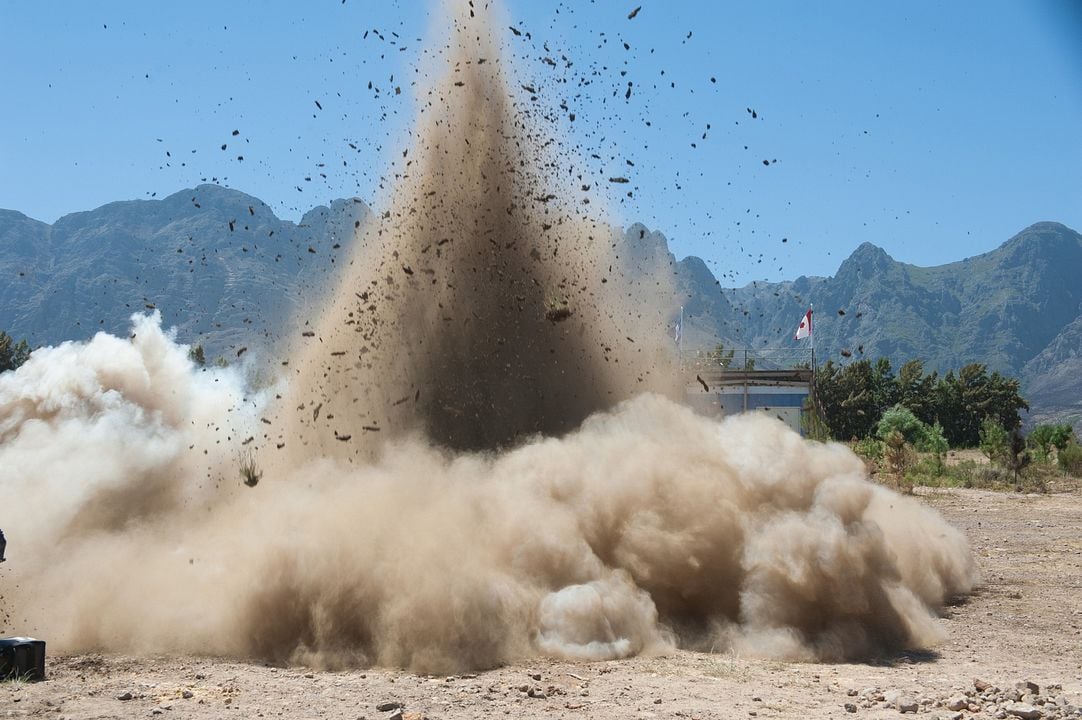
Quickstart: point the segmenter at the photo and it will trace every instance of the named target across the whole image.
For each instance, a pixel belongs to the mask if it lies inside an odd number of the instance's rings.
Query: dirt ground
[[[452,677],[425,677],[399,671],[373,669],[324,673],[303,668],[279,668],[193,657],[49,656],[47,682],[0,682],[0,717],[83,718],[200,718],[241,717],[430,719],[492,717],[611,718],[880,718],[908,716],[950,718],[1073,717],[1082,695],[1082,493],[1028,495],[972,490],[921,490],[922,498],[967,534],[979,559],[984,581],[977,593],[950,607],[941,621],[950,637],[932,652],[904,655],[884,664],[790,664],[680,651],[668,656],[593,663],[538,661],[482,673]],[[977,691],[974,678],[997,687]],[[1016,691],[1016,684],[1028,681],[1038,686]]]

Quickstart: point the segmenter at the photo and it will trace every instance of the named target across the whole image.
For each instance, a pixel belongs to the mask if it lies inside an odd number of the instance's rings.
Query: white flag
[[[799,340],[810,337],[812,334],[812,311],[810,308],[802,319],[795,333],[794,339]]]

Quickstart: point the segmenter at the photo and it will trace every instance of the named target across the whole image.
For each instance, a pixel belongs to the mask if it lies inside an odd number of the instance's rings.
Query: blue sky
[[[1032,222],[1055,219],[1082,231],[1082,3],[1071,0],[952,2],[711,2],[506,0],[506,21],[532,36],[504,36],[522,83],[538,85],[542,103],[568,102],[578,118],[554,123],[549,130],[585,159],[595,175],[629,174],[632,189],[600,183],[612,222],[640,221],[666,234],[676,255],[700,255],[726,284],[830,274],[861,241],[874,242],[899,260],[933,266],[990,250]],[[204,181],[216,181],[260,197],[292,220],[314,205],[353,194],[377,202],[379,177],[407,144],[414,111],[412,84],[424,74],[423,52],[442,16],[433,3],[320,0],[309,2],[0,2],[0,82],[5,109],[0,114],[0,205],[46,221],[115,200],[160,197]],[[564,55],[575,64],[568,74],[589,83],[555,84],[546,56]]]

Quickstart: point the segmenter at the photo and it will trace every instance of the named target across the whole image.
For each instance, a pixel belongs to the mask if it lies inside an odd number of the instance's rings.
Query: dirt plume
[[[661,330],[670,310],[660,271],[630,265],[614,245],[614,229],[583,214],[563,199],[574,196],[567,186],[574,162],[537,117],[514,103],[508,67],[492,27],[495,9],[473,10],[463,3],[447,9],[450,28],[444,66],[418,93],[421,108],[412,145],[405,153],[387,209],[361,230],[357,248],[335,297],[317,322],[306,330],[295,367],[285,432],[273,440],[289,444],[291,457],[357,457],[392,435],[419,429],[434,442],[459,450],[496,449],[533,434],[560,434],[576,428],[588,415],[647,389],[677,394],[672,363]],[[640,284],[650,278],[654,302],[642,304]]]
[[[867,482],[862,462],[843,446],[810,442],[762,414],[710,420],[666,397],[678,373],[666,363],[662,274],[633,272],[611,243],[611,230],[568,209],[531,118],[515,109],[489,21],[455,13],[447,70],[426,90],[415,142],[382,219],[365,229],[341,285],[323,315],[306,326],[287,389],[251,394],[234,370],[195,368],[153,316],[135,316],[132,339],[109,337],[37,351],[20,370],[0,376],[0,467],[18,469],[0,478],[9,548],[0,576],[4,630],[40,635],[61,651],[187,652],[336,667],[379,664],[435,673],[487,668],[539,654],[589,661],[692,647],[787,659],[841,660],[933,645],[940,635],[935,615],[947,599],[972,588],[978,577],[965,538],[920,503]],[[262,480],[248,488],[237,474],[238,455],[257,447]]]

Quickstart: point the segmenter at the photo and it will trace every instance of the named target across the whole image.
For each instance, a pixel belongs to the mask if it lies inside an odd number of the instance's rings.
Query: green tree
[[[199,366],[205,366],[206,362],[204,350],[202,344],[197,344],[190,348],[188,356],[192,362]]]
[[[823,417],[836,440],[847,441],[871,436],[886,437],[878,431],[881,418],[892,409],[899,406],[906,409],[925,429],[924,444],[931,448],[932,427],[939,427],[934,439],[943,439],[949,447],[977,447],[981,442],[981,424],[985,418],[992,418],[1007,432],[1021,424],[1020,411],[1029,407],[1020,394],[1020,381],[989,371],[983,364],[973,363],[940,376],[935,372],[925,375],[922,362],[915,359],[904,364],[896,377],[887,358],[875,360],[862,359],[841,367],[829,360],[818,369],[816,375],[816,395]],[[923,449],[911,432],[909,442],[928,452],[941,452]]]
[[[986,366],[979,363],[972,363],[960,368],[957,377],[958,396],[961,407],[961,414],[955,421],[959,431],[961,444],[969,446],[980,442],[980,427],[983,419],[995,416],[991,406],[992,400],[988,392],[988,378]],[[1001,428],[1007,428],[1006,424],[995,418]]]
[[[989,374],[985,365],[978,363],[972,363],[960,369],[956,376],[951,370],[935,385],[936,416],[943,426],[945,435],[952,447],[973,447],[981,444],[981,427],[985,418],[991,418],[1007,432],[1021,424],[1020,409],[1028,409],[1028,405],[1020,395],[1020,385],[1017,379],[1007,378],[996,372]]]
[[[939,474],[943,473],[945,469],[944,460],[944,455],[949,450],[949,445],[943,433],[942,425],[937,421],[931,426],[925,425],[925,432],[922,441],[917,448],[924,452],[931,453],[933,458],[935,472]]]
[[[937,421],[930,426],[925,425],[925,432],[919,447],[921,451],[934,453],[940,461],[943,455],[948,451],[949,445],[944,435],[942,425]]]
[[[26,362],[30,355],[31,351],[25,339],[16,343],[13,338],[4,331],[0,331],[0,372],[16,369]]]
[[[1020,428],[1022,423],[1020,413],[1022,409],[1028,410],[1029,406],[1021,396],[1020,391],[1020,383],[1018,379],[1004,376],[997,372],[993,372],[988,376],[984,392],[986,400],[985,408],[988,414],[997,418],[1004,427],[1010,429]]]
[[[1003,466],[1007,465],[1006,457],[1009,443],[1009,433],[994,418],[986,417],[981,423],[979,431],[979,446],[983,454],[988,458],[991,463]]]
[[[1056,448],[1058,452],[1064,450],[1073,438],[1073,428],[1068,424],[1042,424],[1033,428],[1027,437],[1027,443],[1033,457],[1042,463],[1051,460],[1051,449]]]
[[[889,358],[878,358],[872,367],[871,386],[874,401],[876,408],[876,417],[880,416],[898,402],[898,386]]]
[[[897,391],[897,402],[907,408],[923,423],[930,424],[936,420],[935,406],[935,393],[937,378],[936,372],[926,376],[923,371],[923,362],[919,360],[910,360],[901,366],[896,379]]]
[[[936,381],[933,396],[934,415],[943,427],[945,436],[952,447],[968,446],[964,443],[965,431],[960,422],[963,412],[960,391],[954,371],[950,370]],[[967,443],[971,448],[974,443]]]
[[[878,422],[880,413],[876,398],[874,374],[870,361],[863,359],[838,369],[830,360],[817,372],[817,380],[823,405],[824,417],[836,440],[844,441],[869,437]]]

